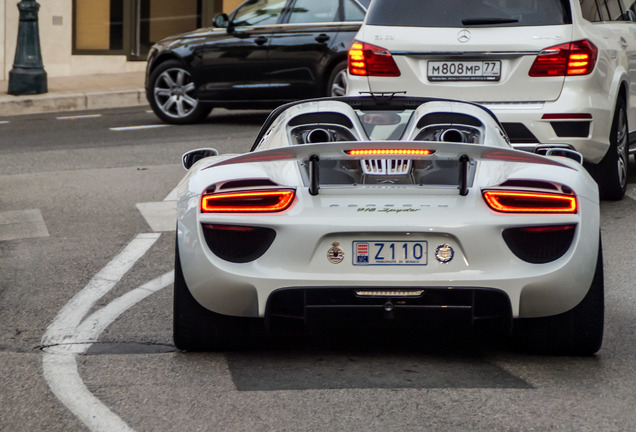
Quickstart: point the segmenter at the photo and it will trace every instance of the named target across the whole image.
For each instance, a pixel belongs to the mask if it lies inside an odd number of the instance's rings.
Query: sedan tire
[[[189,124],[198,122],[205,118],[211,112],[211,107],[202,104],[194,94],[195,87],[190,73],[179,60],[169,60],[159,65],[150,75],[147,86],[147,98],[155,114],[163,121],[173,124]]]
[[[326,96],[331,97],[338,97],[347,95],[348,78],[347,71],[348,65],[347,61],[342,61],[336,65],[330,75],[329,79],[327,83],[327,92]]]

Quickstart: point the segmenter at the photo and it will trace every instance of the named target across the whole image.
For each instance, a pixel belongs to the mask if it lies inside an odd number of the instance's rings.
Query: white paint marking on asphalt
[[[177,199],[177,188],[179,187],[175,187],[164,199],[164,201],[176,201]]]
[[[0,213],[0,241],[29,238],[48,237],[49,233],[40,210],[38,209],[10,211]]]
[[[93,432],[129,431],[133,430],[88,390],[82,381],[77,369],[76,354],[85,352],[98,337],[100,333],[120,315],[141,300],[167,286],[172,282],[173,272],[169,272],[120,297],[81,322],[83,318],[97,301],[110,291],[115,285],[151,247],[161,235],[153,233],[138,235],[77,294],[63,307],[47,330],[42,339],[42,344],[45,348],[43,359],[43,372],[48,385],[59,400],[80,420]],[[50,344],[57,346],[47,348]]]
[[[161,124],[157,124],[155,125],[144,125],[140,126],[120,127],[115,127],[109,129],[112,131],[128,131],[141,130],[157,128],[169,127],[171,125]]]
[[[152,230],[156,232],[164,232],[175,231],[177,214],[176,208],[177,192],[177,186],[166,196],[162,202],[137,203],[136,206]]]
[[[156,232],[164,232],[175,231],[176,227],[177,211],[175,201],[164,201],[160,202],[137,203],[136,206],[152,230]]]
[[[79,374],[75,355],[60,355],[45,352],[43,359],[43,372],[50,388],[60,401],[81,421],[93,432],[107,432],[130,431],[134,430],[97,399],[86,387]]]
[[[98,273],[92,279],[87,286],[75,295],[62,309],[48,328],[42,340],[42,346],[61,344],[72,338],[82,319],[99,299],[109,292],[123,276],[150,248],[161,235],[156,233],[150,234],[139,234],[108,264]]]
[[[72,120],[79,119],[98,118],[103,116],[100,114],[92,114],[90,115],[84,115],[66,116],[62,116],[55,118],[58,120]]]
[[[169,271],[161,276],[123,295],[89,316],[82,323],[78,328],[75,335],[76,340],[79,344],[76,346],[81,349],[81,353],[85,353],[92,343],[97,341],[100,334],[122,314],[127,310],[150,295],[155,293],[173,283],[174,279],[174,271]]]
[[[0,121],[0,124],[7,124],[11,122],[8,121]]]

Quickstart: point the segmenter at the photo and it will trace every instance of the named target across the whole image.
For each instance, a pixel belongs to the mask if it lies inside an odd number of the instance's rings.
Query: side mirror
[[[216,149],[212,148],[205,148],[201,149],[196,149],[185,153],[182,157],[182,164],[185,169],[188,170],[197,162],[202,159],[205,158],[219,155],[219,153]]]
[[[225,13],[221,13],[216,15],[213,19],[212,23],[213,27],[220,28],[229,28],[230,24],[229,18],[227,14]]]
[[[576,161],[580,164],[583,164],[583,158],[582,154],[573,150],[560,148],[547,149],[546,156],[554,156],[565,157]]]

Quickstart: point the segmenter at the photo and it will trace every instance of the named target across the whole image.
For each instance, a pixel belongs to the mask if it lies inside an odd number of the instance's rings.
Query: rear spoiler
[[[522,151],[497,147],[490,147],[481,145],[423,141],[411,142],[396,141],[384,142],[362,142],[356,141],[292,146],[248,153],[223,159],[202,169],[220,166],[245,163],[256,163],[282,161],[297,161],[307,163],[309,167],[310,184],[309,189],[310,194],[317,195],[319,187],[319,160],[407,159],[416,160],[457,160],[459,164],[459,182],[458,186],[460,195],[464,196],[468,194],[469,167],[471,162],[483,160],[517,163],[529,163],[556,166],[564,168],[572,168],[553,159]],[[356,154],[359,150],[367,151],[362,154]]]
[[[371,142],[352,141],[354,142],[343,142],[299,145],[247,153],[227,158],[217,163],[212,163],[207,167],[244,163],[283,161],[309,161],[312,156],[317,156],[321,159],[339,160],[351,159],[454,159],[466,154],[469,159],[521,163],[532,163],[571,168],[569,166],[544,156],[518,150],[472,144],[424,141],[408,142],[403,141]],[[382,150],[380,149],[393,150],[409,149],[414,150],[425,149],[431,151],[430,155],[412,155],[402,154],[374,156],[370,155],[351,155],[347,151],[356,150]]]

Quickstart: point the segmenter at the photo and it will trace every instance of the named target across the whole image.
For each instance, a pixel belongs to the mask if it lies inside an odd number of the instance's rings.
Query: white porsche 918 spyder
[[[178,187],[178,212],[174,296],[174,342],[182,350],[225,349],[254,340],[273,325],[283,323],[357,325],[387,323],[414,326],[495,323],[511,332],[515,340],[532,353],[591,355],[600,349],[603,333],[604,293],[597,185],[582,166],[580,154],[562,148],[546,148],[544,156],[512,149],[496,117],[483,107],[465,102],[383,95],[305,100],[280,107],[269,116],[249,154],[220,155],[213,149],[194,150],[185,154],[182,161],[188,172]]]

